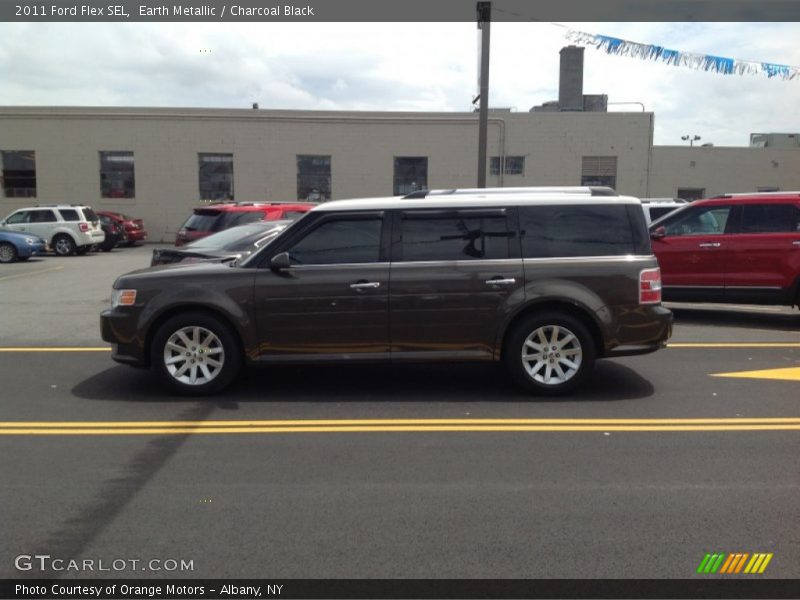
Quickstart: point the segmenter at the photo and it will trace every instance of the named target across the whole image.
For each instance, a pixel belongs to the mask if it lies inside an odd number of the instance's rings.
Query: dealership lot
[[[800,449],[800,312],[795,308],[673,305],[677,325],[669,348],[648,356],[602,361],[578,394],[560,399],[528,397],[507,381],[499,367],[478,365],[276,367],[250,372],[219,398],[196,400],[169,396],[150,373],[114,364],[99,335],[98,314],[108,304],[113,281],[121,273],[148,265],[152,245],[80,257],[34,259],[0,269],[0,376],[4,387],[0,432],[6,543],[0,556],[0,575],[15,577],[14,556],[41,552],[64,558],[193,560],[197,577],[339,577],[691,577],[706,552],[771,552],[775,555],[764,577],[800,577],[800,541],[790,524],[800,519],[798,456]],[[109,574],[69,572],[66,576]],[[126,572],[111,575],[164,575]]]

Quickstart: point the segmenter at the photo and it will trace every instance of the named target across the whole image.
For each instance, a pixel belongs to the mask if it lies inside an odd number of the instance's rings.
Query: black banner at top
[[[272,22],[467,22],[476,20],[476,0],[172,0],[161,2],[157,0],[0,0],[0,21],[21,22],[215,22]],[[539,21],[548,22],[647,22],[668,21],[724,22],[745,21],[769,22],[778,21],[800,21],[800,2],[796,0],[536,0],[492,0],[492,21],[521,22]]]
[[[755,578],[698,578],[689,580],[657,579],[640,580],[630,579],[583,579],[573,580],[555,579],[533,580],[503,579],[487,580],[420,579],[254,580],[135,580],[129,579],[61,580],[0,580],[0,597],[10,599],[46,599],[77,600],[86,598],[174,600],[275,598],[296,599],[471,599],[486,598],[509,599],[570,598],[583,599],[628,598],[634,599],[737,598],[800,598],[800,580],[759,579]]]

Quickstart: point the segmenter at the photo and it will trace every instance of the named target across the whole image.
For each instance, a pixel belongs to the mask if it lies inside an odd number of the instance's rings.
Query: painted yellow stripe
[[[748,418],[734,418],[595,419],[570,419],[566,418],[546,419],[356,419],[334,420],[253,420],[159,421],[16,421],[0,422],[0,428],[12,428],[16,427],[33,428],[37,427],[52,428],[66,427],[71,428],[142,428],[153,427],[157,428],[176,427],[190,428],[215,427],[259,427],[314,426],[435,426],[443,425],[454,426],[590,426],[623,426],[650,425],[654,426],[685,425],[693,426],[742,424],[755,425],[800,425],[800,417]]]
[[[710,374],[710,376],[715,377],[746,378],[794,381],[800,381],[800,367],[790,367],[784,368],[760,370],[747,371],[723,373]]]
[[[33,271],[25,273],[22,273],[0,277],[0,281],[15,278],[38,275],[43,273],[56,271],[65,269],[62,265],[58,267],[55,267]]]
[[[0,347],[0,352],[14,353],[37,352],[107,352],[113,349],[110,347]]]
[[[773,553],[768,553],[764,561],[761,565],[758,571],[759,574],[762,574],[771,560],[773,556]]]
[[[728,554],[727,558],[720,570],[719,573],[724,574],[728,572],[728,569],[732,562],[733,562],[734,556],[733,554]]]
[[[794,342],[735,342],[703,343],[671,343],[667,344],[667,348],[800,348],[800,343]]]
[[[657,432],[722,431],[800,431],[800,423],[792,425],[670,426],[633,426],[629,427],[611,426],[432,426],[425,427],[411,426],[360,426],[322,427],[307,426],[234,428],[228,427],[180,427],[158,428],[16,428],[0,429],[0,435],[135,435],[180,434],[314,433],[393,432]]]

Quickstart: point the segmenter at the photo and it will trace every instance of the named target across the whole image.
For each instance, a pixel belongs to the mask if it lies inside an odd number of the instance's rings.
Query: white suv
[[[95,244],[101,243],[106,239],[98,217],[90,207],[81,205],[64,205],[47,205],[18,209],[0,221],[0,225],[15,231],[28,233],[39,236],[48,242],[58,256],[67,256],[75,253],[84,254]]]

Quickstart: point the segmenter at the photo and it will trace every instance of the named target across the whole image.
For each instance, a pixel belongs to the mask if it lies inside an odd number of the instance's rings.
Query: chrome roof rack
[[[616,196],[620,195],[612,188],[601,186],[532,186],[530,187],[459,188],[449,189],[417,190],[402,197],[406,199],[419,199],[431,196],[458,195],[501,195],[524,194],[572,194],[584,196]]]

